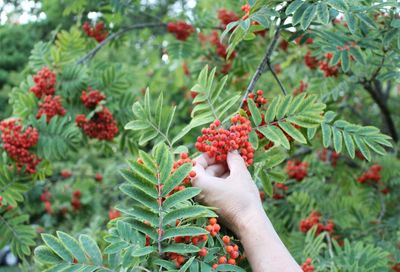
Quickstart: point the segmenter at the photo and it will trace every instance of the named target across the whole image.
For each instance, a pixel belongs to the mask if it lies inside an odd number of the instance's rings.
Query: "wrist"
[[[261,204],[256,203],[258,204],[250,205],[246,211],[242,213],[242,215],[237,217],[237,221],[235,222],[233,230],[240,239],[244,238],[248,235],[255,232],[259,231],[262,229],[270,229],[272,226]]]

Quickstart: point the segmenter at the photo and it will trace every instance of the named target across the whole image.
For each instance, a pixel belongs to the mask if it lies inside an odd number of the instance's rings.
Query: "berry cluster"
[[[65,179],[70,177],[72,176],[72,172],[70,170],[64,169],[60,171],[60,173],[61,177],[65,178]]]
[[[189,24],[183,21],[179,21],[177,22],[172,22],[168,23],[167,28],[168,32],[169,32],[175,35],[176,39],[182,41],[186,41],[191,34],[195,31],[192,25]]]
[[[46,119],[48,123],[55,115],[64,116],[66,113],[66,111],[62,105],[61,98],[60,96],[55,96],[47,95],[49,96],[45,96],[42,102],[39,102],[39,109],[36,116],[37,119],[40,119],[42,115],[46,115]]]
[[[273,193],[273,199],[275,199],[277,200],[285,198],[285,194],[288,190],[288,186],[287,186],[283,183],[278,182],[274,184]]]
[[[306,65],[309,69],[314,70],[319,66],[319,60],[317,58],[313,57],[310,51],[308,51],[304,57],[304,61]]]
[[[214,31],[211,34],[210,39],[210,43],[216,46],[216,54],[223,59],[226,60],[227,56],[227,46],[221,42],[218,32]],[[236,57],[236,53],[235,51],[230,55],[229,59],[232,60]]]
[[[303,44],[313,44],[313,39],[310,37],[306,39],[305,42],[302,43]],[[303,36],[299,36],[301,37],[296,38],[295,43],[299,45],[301,45],[301,42],[303,40]]]
[[[321,216],[322,215],[318,212],[314,211],[309,215],[309,217],[300,221],[299,228],[301,232],[306,233],[314,226],[316,225],[317,226],[316,235],[320,234],[321,232],[326,231],[330,233],[332,233],[334,228],[334,222],[330,220],[329,219],[325,225],[320,222]]]
[[[249,141],[249,134],[252,128],[248,119],[239,115],[236,115],[230,119],[232,124],[229,130],[222,128],[219,120],[217,120],[211,124],[209,128],[202,128],[202,135],[198,137],[195,145],[198,151],[207,153],[209,157],[214,157],[217,162],[226,162],[228,152],[235,150],[238,150],[240,154],[248,166],[253,163],[254,150]]]
[[[112,220],[116,218],[119,218],[121,215],[120,211],[117,210],[113,208],[111,208],[108,213],[109,219],[110,220]]]
[[[73,192],[72,195],[71,205],[75,211],[79,211],[81,208],[81,200],[80,202],[81,196],[81,192],[78,190],[77,190]]]
[[[43,67],[37,74],[33,76],[33,81],[35,82],[35,86],[31,87],[30,91],[34,93],[36,97],[40,99],[43,95],[54,95],[55,91],[56,79],[56,75],[51,70],[46,67]]]
[[[104,23],[101,21],[96,23],[96,24],[93,28],[91,25],[87,20],[82,26],[83,30],[87,35],[88,36],[93,38],[99,43],[106,39],[109,33],[108,32],[105,28]]]
[[[328,149],[324,149],[320,152],[319,157],[321,161],[327,161],[329,153],[330,153],[330,154],[329,158],[332,166],[335,167],[336,167],[337,163],[338,158],[339,160],[340,154],[335,151],[328,152],[330,151]]]
[[[8,120],[3,120],[0,124],[0,130],[3,134],[1,135],[4,149],[12,160],[16,161],[17,170],[21,170],[22,167],[26,167],[26,171],[29,173],[36,173],[36,167],[40,161],[36,154],[31,153],[29,149],[37,144],[39,138],[39,134],[36,128],[28,127],[24,132],[22,126],[18,119],[12,119]]]
[[[101,101],[105,100],[106,97],[103,94],[96,90],[92,90],[89,86],[88,91],[89,92],[83,91],[80,98],[85,107],[89,109],[94,109]]]
[[[251,116],[251,113],[249,109],[248,108],[248,100],[253,100],[253,102],[255,102],[257,108],[260,108],[268,103],[268,100],[263,96],[264,92],[262,90],[258,90],[257,89],[256,94],[252,93],[251,92],[243,102],[243,107],[242,107],[248,116]],[[262,118],[263,120],[265,119],[263,118]],[[265,121],[264,124],[265,126]],[[261,125],[263,125],[262,123]]]
[[[365,172],[359,177],[358,177],[357,181],[362,184],[367,182],[370,181],[377,183],[380,181],[381,177],[380,172],[382,168],[380,165],[376,164],[374,164]]]
[[[313,265],[312,264],[312,260],[311,258],[307,258],[305,262],[303,263],[301,267],[303,271],[304,272],[314,272],[314,268],[315,269]]]
[[[222,237],[222,240],[224,244],[226,253],[226,256],[221,256],[218,260],[218,264],[214,264],[212,267],[213,269],[217,269],[219,263],[220,264],[225,264],[236,265],[236,261],[239,257],[240,256],[239,249],[238,245],[232,242],[230,238],[230,237],[226,235]]]
[[[48,190],[44,190],[41,195],[40,198],[40,200],[44,203],[45,209],[48,214],[52,214],[53,212],[50,199],[51,197],[51,195],[49,191]]]
[[[227,9],[219,9],[218,12],[218,18],[220,21],[223,28],[225,28],[228,24],[232,22],[240,20],[239,19],[235,12],[226,10]]]
[[[209,225],[208,225],[204,228],[209,232],[212,237],[215,237],[218,233],[220,230],[220,226],[217,222],[217,219],[215,218],[210,218],[209,221]]]
[[[95,176],[95,181],[99,183],[101,183],[103,179],[103,177],[100,173],[96,173]]]
[[[289,178],[293,178],[297,180],[299,182],[303,180],[308,174],[308,163],[294,160],[288,160],[286,168]]]
[[[244,20],[245,20],[249,17],[250,9],[251,11],[251,7],[247,2],[246,4],[241,6],[241,10],[246,13],[242,16],[243,21]]]
[[[112,140],[118,132],[118,128],[112,114],[107,107],[103,106],[102,110],[94,114],[91,119],[88,120],[85,115],[81,114],[77,115],[75,120],[77,124],[77,126],[81,128],[87,136],[91,138],[95,138],[101,140]],[[106,97],[99,92],[95,90],[90,90],[89,93],[83,92],[81,96],[81,101],[88,109],[92,110]]]
[[[279,43],[278,47],[284,51],[287,52],[289,44],[289,42],[285,40],[283,40]]]
[[[308,84],[306,83],[302,80],[300,82],[300,86],[293,91],[293,95],[296,95],[294,96],[298,95],[302,93],[308,88]]]

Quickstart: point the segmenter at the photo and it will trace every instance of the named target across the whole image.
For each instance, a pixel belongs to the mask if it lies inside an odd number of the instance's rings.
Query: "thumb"
[[[239,151],[235,151],[228,153],[227,160],[228,167],[230,171],[231,176],[242,175],[248,172],[246,165],[243,159],[238,152]]]

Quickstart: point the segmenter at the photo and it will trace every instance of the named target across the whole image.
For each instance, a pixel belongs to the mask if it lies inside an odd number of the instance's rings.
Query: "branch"
[[[386,103],[383,98],[373,86],[371,82],[366,80],[367,79],[364,79],[359,82],[363,85],[363,86],[365,90],[369,93],[371,97],[378,106],[380,109],[387,127],[388,131],[392,138],[395,142],[398,142],[398,134],[390,111]]]
[[[130,31],[139,29],[148,28],[166,27],[166,23],[139,23],[141,24],[136,24],[122,29],[110,35],[104,40],[91,50],[84,56],[77,61],[77,65],[83,64],[90,60],[96,55],[99,50],[103,48],[106,44],[112,41]]]
[[[240,106],[240,108],[242,107],[244,102],[247,97],[253,90],[257,82],[267,67],[269,68],[275,79],[278,83],[284,95],[286,95],[286,91],[283,86],[272,67],[270,59],[275,47],[278,40],[282,25],[283,25],[284,21],[282,18],[275,32],[274,36],[268,47],[265,55],[258,67],[250,82],[242,99]]]

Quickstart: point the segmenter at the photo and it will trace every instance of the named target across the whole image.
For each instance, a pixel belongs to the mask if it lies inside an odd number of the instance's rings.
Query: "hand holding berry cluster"
[[[87,35],[88,36],[93,38],[99,43],[106,39],[109,33],[105,29],[104,24],[105,23],[101,21],[96,23],[96,24],[93,28],[87,20],[82,26],[83,30]]]
[[[0,122],[0,128],[3,145],[4,150],[6,151],[10,158],[14,160],[19,171],[24,167],[26,167],[26,171],[31,174],[36,173],[36,167],[40,161],[36,154],[32,153],[29,149],[36,145],[39,138],[39,134],[36,128],[28,127],[24,132],[19,120],[15,119],[11,119]]]
[[[320,222],[321,216],[322,215],[318,212],[314,211],[309,215],[309,217],[300,221],[300,223],[299,227],[301,232],[305,233],[309,231],[312,227],[316,225],[317,226],[316,235],[320,234],[321,232],[326,231],[330,233],[332,233],[334,228],[334,223],[330,220],[329,219],[325,225]]]
[[[177,22],[172,22],[168,23],[167,28],[168,32],[169,32],[175,35],[176,39],[182,41],[186,41],[191,34],[195,31],[192,25],[189,24],[183,21],[179,21]]]
[[[286,170],[288,174],[289,178],[293,178],[297,180],[299,182],[303,180],[308,174],[308,163],[294,160],[289,160],[287,163]]]
[[[202,136],[199,136],[195,145],[197,149],[201,152],[207,153],[210,158],[215,158],[216,162],[226,162],[228,152],[235,150],[238,150],[240,154],[248,166],[253,164],[254,150],[249,141],[249,134],[252,128],[248,119],[239,115],[235,115],[231,120],[232,126],[227,130],[221,127],[220,121],[218,120],[211,124],[209,128],[202,128]]]

